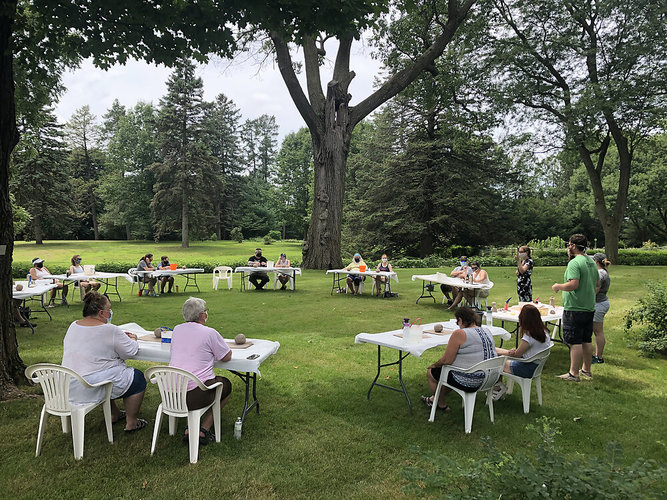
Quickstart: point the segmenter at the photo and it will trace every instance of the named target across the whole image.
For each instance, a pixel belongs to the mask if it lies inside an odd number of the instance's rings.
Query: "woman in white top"
[[[490,290],[488,289],[478,289],[478,290],[466,288],[458,288],[458,293],[455,298],[454,301],[448,309],[454,309],[461,302],[462,298],[465,298],[468,304],[473,304],[475,296],[484,298],[489,296]],[[471,263],[472,274],[470,274],[470,279],[471,283],[482,284],[490,284],[488,274],[485,270],[481,269],[481,264],[476,261]]]
[[[81,264],[82,260],[80,255],[77,254],[72,257],[71,261],[71,265],[69,271],[70,275],[73,274],[84,274],[84,269]],[[79,282],[79,287],[84,291],[84,295],[92,290],[98,291],[102,283],[97,282],[93,279],[89,280],[83,280]]]
[[[522,335],[522,338],[518,348],[508,350],[500,348],[496,348],[497,354],[518,358],[527,359],[544,350],[551,346],[551,341],[548,335],[548,331],[541,318],[539,310],[531,304],[526,304],[522,308],[518,318],[520,331]],[[535,362],[527,363],[515,360],[506,360],[504,368],[504,372],[513,374],[523,378],[532,378],[538,363]],[[497,400],[507,391],[506,387],[501,381],[494,389],[493,397]]]
[[[137,353],[138,349],[137,336],[110,324],[113,315],[109,300],[98,292],[91,291],[84,298],[83,319],[72,322],[64,338],[62,365],[77,372],[89,383],[96,383],[107,380],[113,381],[111,409],[113,423],[125,419],[125,432],[130,433],[144,428],[148,422],[137,417],[142,403],[146,386],[146,380],[141,370],[126,366],[125,359]],[[74,403],[87,403],[100,401],[103,396],[103,388],[85,389],[78,381],[74,380],[70,388],[69,400]],[[125,411],[121,411],[113,400],[123,398]]]
[[[275,265],[276,268],[290,268],[290,262],[287,258],[285,253],[281,253],[279,258]],[[278,274],[278,279],[281,284],[281,290],[285,290],[286,286],[289,282],[291,278],[289,274]]]
[[[33,267],[30,270],[30,275],[33,281],[39,280],[51,274],[49,270],[43,264],[44,260],[37,257],[32,260]],[[61,290],[62,296],[62,305],[68,305],[67,299],[66,299],[68,291],[68,285],[56,279],[53,279],[53,283],[55,283],[58,287],[51,290],[51,298],[47,307],[55,307],[55,298],[57,290]]]

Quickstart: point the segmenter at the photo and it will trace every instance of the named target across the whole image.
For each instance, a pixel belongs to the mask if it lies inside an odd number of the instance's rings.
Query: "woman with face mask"
[[[71,261],[71,265],[69,269],[70,274],[84,274],[84,269],[81,263],[82,261],[81,257],[78,253],[72,257]],[[94,281],[96,280],[90,279],[92,280],[83,280],[79,282],[79,286],[83,292],[84,295],[92,290],[96,291],[100,289],[101,283]]]
[[[125,421],[125,433],[131,433],[144,428],[147,424],[146,420],[139,419],[138,415],[143,399],[147,381],[141,371],[126,365],[125,360],[138,352],[137,336],[111,324],[113,313],[108,298],[93,290],[83,297],[83,319],[72,322],[64,338],[62,365],[77,372],[91,385],[108,379],[113,381],[111,409],[113,422]],[[74,379],[71,383],[69,397],[71,403],[88,403],[97,402],[102,399],[104,390],[100,388],[87,389]],[[123,398],[125,411],[120,410],[114,400]]]
[[[205,301],[199,298],[191,297],[185,301],[181,311],[186,322],[175,327],[172,334],[170,366],[179,368],[189,371],[199,378],[207,387],[219,381],[223,383],[221,398],[221,410],[225,405],[232,391],[232,385],[229,379],[221,376],[215,376],[213,366],[216,361],[231,361],[232,354],[230,348],[218,331],[205,325],[208,319],[208,312]],[[189,381],[186,403],[189,410],[199,409],[209,405],[214,401],[215,390],[203,391],[196,386],[194,382]],[[210,430],[214,420],[212,407],[203,416],[199,433],[200,445],[206,445],[216,438]],[[189,431],[186,427],[185,439],[186,441]]]
[[[392,272],[393,270],[392,265],[388,262],[388,258],[386,254],[382,254],[381,260],[376,269],[379,272]],[[381,284],[386,283],[389,278],[386,276],[374,276],[376,283],[376,295],[380,295]]]
[[[361,283],[366,277],[358,274],[348,274],[346,281],[347,281],[348,289],[355,295],[359,294],[359,288]],[[347,266],[344,269],[348,271],[358,271],[361,265],[366,266],[365,262],[364,262],[359,253],[355,253],[352,262]]]
[[[522,246],[518,248],[518,252],[515,258],[517,261],[517,268],[516,272],[517,280],[517,293],[520,302],[532,302],[532,288],[531,277],[533,269],[533,261],[530,257],[530,247],[526,246]]]
[[[45,279],[45,277],[51,275],[51,272],[44,265],[44,260],[39,258],[34,258],[32,261],[33,266],[30,270],[30,275],[33,281],[40,279]],[[55,307],[55,301],[57,290],[61,291],[62,300],[61,301],[62,305],[68,305],[67,298],[68,288],[68,284],[63,283],[54,278],[53,282],[58,287],[51,290],[51,295],[49,304],[46,306],[50,308]]]

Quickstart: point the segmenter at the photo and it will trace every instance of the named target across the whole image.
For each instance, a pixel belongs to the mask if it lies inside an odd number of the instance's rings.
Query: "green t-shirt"
[[[566,282],[571,279],[575,279],[579,280],[579,285],[576,290],[562,293],[563,304],[565,311],[587,311],[591,312],[595,310],[595,305],[596,287],[599,276],[595,262],[588,256],[582,255],[578,255],[569,262],[564,275],[564,281]]]

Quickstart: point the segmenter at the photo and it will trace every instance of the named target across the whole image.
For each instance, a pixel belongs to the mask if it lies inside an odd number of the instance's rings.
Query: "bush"
[[[263,237],[263,241],[265,245],[271,245],[273,241],[269,234],[268,234]]]
[[[625,317],[626,322],[625,331],[627,337],[631,343],[637,345],[638,349],[648,355],[667,354],[667,283],[651,281],[646,284],[649,293],[644,297],[640,298],[637,304],[629,310]]]
[[[282,236],[280,231],[276,230],[272,230],[268,232],[267,236],[271,238],[273,240],[278,241],[282,239]]]
[[[488,453],[481,460],[455,461],[446,455],[431,451],[416,450],[426,464],[422,467],[415,465],[404,469],[403,476],[409,483],[404,489],[405,494],[426,497],[459,499],[480,498],[512,498],[523,499],[532,498],[561,499],[566,498],[593,499],[658,498],[664,494],[667,469],[664,463],[649,460],[639,459],[629,466],[622,465],[622,447],[616,442],[608,443],[604,460],[594,456],[569,458],[557,450],[554,444],[556,436],[560,434],[555,418],[541,417],[536,424],[527,426],[530,435],[541,438],[541,442],[534,448],[525,444],[526,454],[498,450],[490,438],[481,438]]]
[[[541,240],[531,240],[527,245],[532,249],[562,249],[566,248],[566,241],[558,236],[554,236]]]
[[[240,227],[234,227],[230,233],[230,236],[231,240],[236,241],[239,243],[243,243],[243,235],[242,231]]]

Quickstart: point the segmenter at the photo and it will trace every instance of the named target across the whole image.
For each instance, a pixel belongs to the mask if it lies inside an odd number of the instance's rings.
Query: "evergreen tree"
[[[179,223],[182,246],[188,248],[191,226],[197,236],[203,237],[214,219],[211,198],[211,181],[215,175],[215,159],[211,154],[205,142],[206,134],[203,125],[204,116],[203,85],[202,79],[195,76],[195,66],[190,60],[181,60],[176,66],[167,83],[167,95],[160,100],[160,109],[158,117],[159,146],[162,162],[154,164],[151,168],[155,176],[154,197],[151,205],[156,229],[156,239],[177,232]]]

